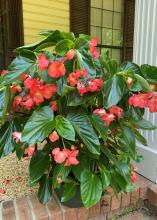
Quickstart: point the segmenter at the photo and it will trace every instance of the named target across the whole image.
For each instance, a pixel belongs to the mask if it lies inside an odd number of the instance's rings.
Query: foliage
[[[141,157],[137,154],[136,141],[147,146],[147,141],[140,133],[139,129],[150,130],[156,129],[156,126],[144,119],[144,109],[149,108],[150,112],[157,112],[157,96],[155,93],[157,81],[157,68],[149,65],[142,65],[141,67],[136,64],[130,62],[126,62],[119,66],[115,60],[110,59],[105,51],[100,55],[96,48],[98,42],[97,38],[92,38],[83,34],[76,38],[73,33],[68,33],[57,31],[50,31],[39,33],[45,38],[36,43],[15,49],[18,55],[9,66],[6,71],[2,71],[0,78],[0,157],[3,157],[15,151],[18,158],[20,159],[27,156],[31,158],[29,170],[30,176],[29,181],[30,185],[39,184],[39,190],[38,194],[39,200],[45,204],[52,198],[52,188],[58,188],[63,185],[63,195],[61,201],[65,202],[74,197],[79,185],[81,194],[82,201],[85,207],[91,207],[99,201],[107,186],[111,186],[114,190],[116,194],[122,191],[127,192],[133,189],[133,183],[136,179],[133,166],[131,164],[132,160],[139,161]],[[50,47],[50,49],[44,49]]]

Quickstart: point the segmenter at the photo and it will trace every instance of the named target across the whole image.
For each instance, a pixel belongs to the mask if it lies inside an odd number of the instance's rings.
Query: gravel
[[[28,182],[28,171],[29,161],[25,159],[19,160],[17,159],[15,154],[12,154],[8,156],[1,159],[0,160],[0,202],[8,200],[19,197],[26,194],[30,194],[37,191],[37,187],[39,186],[33,187],[29,187]]]

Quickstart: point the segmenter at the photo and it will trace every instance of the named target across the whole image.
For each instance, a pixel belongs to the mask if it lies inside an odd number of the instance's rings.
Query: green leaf
[[[106,126],[104,126],[104,122],[99,115],[93,114],[91,118],[92,123],[94,127],[97,131],[103,140],[106,141],[108,136],[108,127]]]
[[[10,86],[8,85],[3,89],[5,90],[0,91],[0,124],[4,124],[6,120],[7,115],[10,101],[11,97],[11,93]]]
[[[68,120],[62,116],[60,115],[59,115],[55,117],[56,126],[55,127],[60,136],[66,139],[73,141],[75,141],[75,131],[72,125],[69,120]]]
[[[7,122],[1,127],[0,132],[0,157],[2,156],[6,156],[10,154],[14,150],[15,146],[15,141],[14,143],[12,134],[15,130],[16,132],[16,127],[13,121],[9,122]]]
[[[46,175],[42,175],[44,176],[40,179],[39,184],[40,186],[38,192],[38,197],[39,201],[43,204],[47,204],[50,200],[52,197],[52,184],[51,177],[50,177]]]
[[[73,124],[75,130],[79,136],[82,140],[83,142],[91,153],[96,155],[100,155],[100,145],[98,137],[94,130],[90,121],[88,117],[88,115],[85,111],[78,109],[72,109],[74,110],[70,110],[67,116],[68,120]]]
[[[67,85],[65,84],[63,84],[61,95],[61,96],[65,96],[66,95],[70,92],[75,90],[75,88]]]
[[[26,142],[30,144],[33,144],[44,140],[50,132],[54,129],[55,125],[54,116],[53,112],[49,106],[44,106],[34,111],[33,113],[25,125],[22,134],[21,142]]]
[[[69,200],[75,196],[76,192],[76,184],[72,182],[68,183],[65,183],[63,187],[64,191],[63,190],[63,195],[61,199],[61,202],[65,202]]]
[[[110,172],[108,170],[104,169],[103,168],[100,172],[102,181],[102,185],[103,189],[109,186],[110,185],[111,179]]]
[[[156,66],[152,66],[147,64],[143,64],[142,66],[141,64],[141,71],[144,76],[144,78],[148,80],[150,83],[154,83],[157,84],[157,67]]]
[[[140,84],[141,84],[142,88],[143,91],[146,92],[150,92],[150,86],[148,82],[141,76],[137,74],[135,74],[135,77]]]
[[[7,84],[12,82],[21,74],[25,73],[29,73],[32,69],[33,68],[36,61],[20,56],[17,56],[12,62],[9,66],[7,72],[4,77],[4,81],[3,84]]]
[[[127,127],[123,126],[122,128],[124,137],[124,142],[125,140],[126,145],[128,148],[128,149],[130,152],[133,158],[135,158],[136,154],[136,150],[135,137],[133,132],[132,129],[131,129]]]
[[[105,106],[103,107],[108,108],[109,108],[114,105],[115,105],[122,99],[124,91],[125,84],[123,76],[119,75],[115,75],[115,76],[111,78],[104,82],[104,86],[103,90]]]
[[[56,44],[55,51],[60,55],[65,55],[67,51],[68,51],[73,48],[74,48],[74,42],[68,39],[65,39],[60,41]]]
[[[137,64],[130,62],[123,62],[125,63],[121,64],[120,69],[121,71],[128,70],[133,70],[136,74],[140,74],[141,73],[140,68]]]
[[[37,182],[39,181],[39,180],[44,174],[48,169],[50,165],[50,159],[49,155],[45,152],[41,151],[43,150],[38,150],[32,157],[30,162],[29,169],[29,173],[30,185],[32,185]]]
[[[65,167],[64,164],[57,164],[53,172],[53,187],[55,188],[59,188],[60,185],[59,184],[57,180],[58,177],[62,179],[63,183],[65,181],[71,170],[71,166],[69,166]]]
[[[144,130],[155,130],[157,127],[157,126],[154,125],[149,121],[145,119],[140,119],[142,120],[133,120],[132,122],[134,126],[135,124],[135,126]]]
[[[94,99],[95,96],[96,98],[97,93],[92,93],[94,94],[89,93],[84,95],[85,96],[81,96],[76,92],[70,92],[68,95],[67,105],[70,106],[77,106],[85,104],[89,103],[87,102]]]
[[[134,134],[137,140],[144,145],[147,146],[147,141],[144,136],[143,136],[139,133],[140,132],[135,129],[134,130]]]
[[[80,181],[81,173],[82,173],[85,167],[88,171],[90,168],[90,162],[91,162],[88,156],[87,156],[83,153],[79,152],[79,156],[77,158],[79,162],[80,163],[76,166],[72,166],[72,170],[76,178]]]
[[[15,147],[16,155],[20,161],[20,159],[21,159],[23,155],[25,150],[28,146],[28,144],[26,143],[22,143],[20,142],[16,144]]]
[[[100,199],[102,195],[102,185],[100,180],[98,176],[87,170],[84,170],[81,175],[81,196],[84,206],[87,208],[91,207],[97,203]]]

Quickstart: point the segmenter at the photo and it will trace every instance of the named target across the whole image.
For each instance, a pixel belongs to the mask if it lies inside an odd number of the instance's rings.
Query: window
[[[70,0],[70,30],[78,36],[79,33],[90,34],[99,38],[100,43],[99,48],[108,48],[111,56],[115,59],[119,61],[119,62],[125,60],[132,61],[133,51],[133,44],[134,24],[135,0],[75,0]]]
[[[115,59],[119,62],[121,61],[123,50],[123,35],[124,5],[124,0],[91,0],[91,11],[90,28],[90,32],[92,36],[96,36],[99,38],[100,48],[108,48],[110,53],[111,57]]]

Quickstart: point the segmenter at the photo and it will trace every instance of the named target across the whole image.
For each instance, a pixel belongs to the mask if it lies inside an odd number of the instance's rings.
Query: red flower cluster
[[[33,154],[35,150],[35,145],[33,145],[29,146],[29,147],[25,149],[24,154],[25,154],[31,157]]]
[[[38,57],[38,66],[39,70],[43,71],[44,70],[48,67],[49,63],[49,61],[46,57],[45,54],[39,54]]]
[[[58,110],[57,101],[53,100],[55,101],[51,101],[50,104],[50,106],[53,111],[57,111]]]
[[[131,182],[134,183],[136,182],[138,178],[136,173],[137,172],[133,171],[131,173]]]
[[[143,108],[148,107],[150,112],[157,112],[157,95],[152,93],[145,94],[141,93],[137,94],[135,94],[129,98],[128,103],[129,101],[129,105],[132,105],[136,107]]]
[[[6,73],[6,70],[3,69],[0,74],[3,75],[7,74]]]
[[[101,79],[96,78],[94,79],[87,79],[88,77],[87,69],[85,69],[81,70],[77,69],[75,74],[74,72],[70,73],[66,80],[72,87],[77,86],[78,93],[82,96],[83,96],[83,94],[90,92],[95,92],[99,91],[102,87],[103,83],[103,80]],[[86,86],[82,81],[81,83],[81,79],[86,79]]]
[[[69,50],[66,55],[66,56],[69,60],[73,59],[74,56],[76,56],[76,53],[74,49]]]
[[[52,150],[52,154],[54,155],[54,161],[55,159],[56,163],[60,163],[59,164],[64,162],[66,160],[65,164],[63,165],[66,166],[75,165],[79,164],[79,162],[76,158],[78,155],[79,151],[77,150],[73,150],[65,149],[61,150],[59,149],[61,148],[57,147]]]
[[[65,66],[63,62],[59,62],[55,61],[51,63],[48,68],[48,74],[53,78],[58,78],[64,75],[65,75],[66,71],[66,70]]]
[[[27,78],[24,82],[24,86],[29,89],[29,93],[22,96],[18,95],[14,97],[13,104],[13,109],[18,110],[22,107],[26,110],[28,110],[35,106],[33,105],[38,105],[45,101],[44,100],[44,99],[48,99],[52,97],[56,91],[57,90],[56,85],[43,85],[39,80],[31,78]],[[17,89],[16,90],[17,92]]]
[[[11,91],[14,95],[16,92],[22,92],[22,89],[20,84],[17,84],[11,87]]]
[[[96,50],[96,47],[98,43],[98,38],[97,37],[93,37],[90,42],[90,47],[89,45],[90,51],[91,53],[93,58],[95,59],[99,57],[100,55],[99,51]]]
[[[109,110],[108,114],[105,109],[101,108],[100,109],[96,109],[92,112],[95,114],[98,114],[104,122],[105,127],[106,126],[109,126],[112,121],[114,121],[116,116],[118,117],[118,119],[122,118],[123,111],[120,107],[116,106],[112,106]]]

